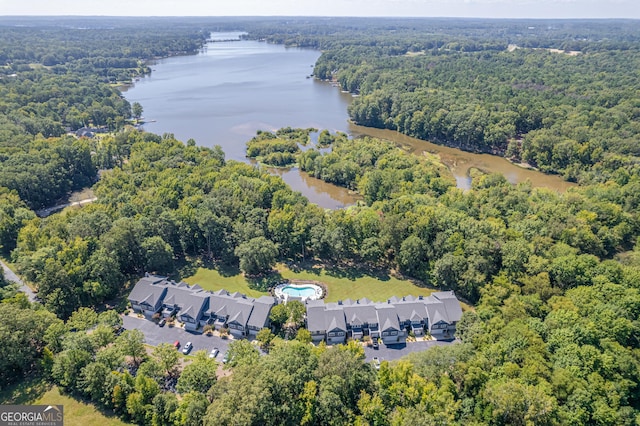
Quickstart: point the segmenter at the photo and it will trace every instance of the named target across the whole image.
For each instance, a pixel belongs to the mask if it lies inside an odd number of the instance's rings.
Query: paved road
[[[192,341],[193,347],[191,354],[199,350],[205,350],[208,354],[215,346],[221,351],[216,359],[220,362],[228,348],[229,343],[233,340],[223,339],[217,336],[209,336],[205,334],[195,333],[187,331],[180,327],[170,327],[167,325],[160,327],[153,321],[130,316],[123,316],[123,325],[125,329],[138,329],[144,334],[146,343],[153,346],[157,346],[161,343],[168,343],[173,344],[176,340],[180,342],[181,347],[185,345],[188,341]]]
[[[91,198],[77,201],[58,205],[36,211],[36,214],[40,217],[47,217],[53,213],[63,209],[67,207],[74,206],[82,206],[86,204],[91,203],[97,200],[96,196]]]
[[[233,340],[222,339],[217,336],[209,336],[202,334],[187,331],[180,327],[170,327],[167,325],[160,327],[153,321],[138,318],[134,316],[124,316],[124,327],[127,329],[139,329],[145,336],[146,343],[153,346],[156,346],[161,343],[172,343],[178,340],[182,346],[188,341],[192,342],[194,346],[192,353],[198,350],[203,350],[210,352],[213,347],[217,347],[221,351],[217,358],[220,361],[228,348],[229,343]],[[399,345],[387,346],[381,344],[378,350],[370,348],[365,348],[365,353],[366,361],[371,361],[375,355],[382,361],[384,360],[391,361],[396,360],[410,353],[423,351],[435,346],[449,345],[457,341],[418,341]]]
[[[5,263],[0,261],[1,266],[4,271],[4,277],[9,281],[15,282],[15,283],[19,284],[19,291],[24,292],[27,296],[29,300],[33,302],[37,300],[35,293],[8,267]]]

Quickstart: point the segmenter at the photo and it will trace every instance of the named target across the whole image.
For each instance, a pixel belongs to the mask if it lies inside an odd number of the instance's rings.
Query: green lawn
[[[195,274],[189,277],[183,278],[184,281],[192,285],[198,284],[199,285],[206,290],[215,291],[215,290],[224,289],[230,292],[234,292],[238,291],[251,297],[259,297],[268,293],[251,289],[248,282],[243,275],[237,272],[233,275],[221,274],[218,270],[199,267]]]
[[[0,392],[0,404],[39,405],[64,405],[64,424],[67,426],[124,426],[129,425],[114,416],[105,415],[93,405],[76,399],[61,393],[58,387],[48,383],[40,377],[36,377],[31,379],[25,379],[18,383],[10,386],[4,389]]]
[[[435,290],[418,286],[407,280],[402,280],[383,272],[354,269],[347,270],[343,269],[326,269],[317,266],[293,271],[280,263],[277,267],[282,277],[290,279],[311,280],[322,282],[327,286],[328,292],[325,300],[329,302],[335,302],[339,300],[367,298],[375,302],[384,301],[393,296],[400,297],[410,295],[417,296],[421,295],[428,296]]]
[[[328,291],[326,301],[333,302],[349,298],[354,299],[367,298],[373,301],[384,301],[392,296],[421,295],[427,296],[435,290],[418,286],[407,280],[402,280],[385,273],[356,269],[327,269],[317,266],[308,266],[293,270],[282,264],[277,264],[277,270],[282,278],[305,280],[315,280],[326,284]],[[230,292],[238,291],[252,297],[258,297],[266,293],[254,290],[249,286],[249,282],[239,273],[235,271],[231,274],[220,274],[217,270],[200,267],[195,274],[183,280],[190,284],[198,284],[206,290],[215,290],[224,289]]]
[[[62,394],[55,385],[49,390],[39,399],[33,404],[53,405],[64,405],[64,422],[65,426],[125,426],[130,424],[126,423],[114,416],[108,416],[99,411],[91,404],[83,402]]]

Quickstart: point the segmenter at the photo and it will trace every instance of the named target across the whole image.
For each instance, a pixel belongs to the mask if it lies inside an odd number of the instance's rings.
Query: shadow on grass
[[[251,289],[261,291],[267,291],[271,288],[281,283],[284,279],[281,274],[277,271],[272,271],[270,273],[258,276],[253,277],[249,277],[245,276],[246,281]]]
[[[239,275],[240,271],[238,267],[217,261],[213,261],[209,259],[199,258],[195,259],[182,259],[177,262],[175,273],[170,274],[169,278],[177,282],[181,281],[196,274],[199,268],[210,269],[215,269],[222,277],[229,277]]]
[[[360,264],[346,263],[322,263],[311,261],[305,261],[307,262],[289,263],[286,266],[295,273],[304,272],[319,276],[324,269],[326,275],[338,278],[345,278],[352,281],[367,276],[375,278],[381,281],[387,281],[391,278],[388,270],[380,268],[375,268]]]
[[[169,278],[177,282],[182,281],[185,277],[194,276],[200,266],[205,266],[205,262],[200,260],[196,261],[189,259],[184,259],[180,258],[176,263],[175,267],[176,271],[168,276]]]
[[[32,404],[43,396],[51,387],[42,377],[35,377],[33,378],[25,379],[18,383],[9,386],[1,391],[0,392],[0,404],[19,405],[27,405]]]
[[[317,262],[313,261],[306,261],[302,262],[287,262],[286,265],[292,272],[297,273],[304,272],[320,276],[321,273],[324,267],[323,265]]]
[[[215,268],[221,276],[226,277],[230,277],[235,276],[240,274],[241,272],[238,266],[237,265],[221,264],[217,264],[219,265],[215,265]]]

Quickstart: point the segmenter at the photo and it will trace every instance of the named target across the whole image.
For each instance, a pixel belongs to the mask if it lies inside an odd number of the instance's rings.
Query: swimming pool
[[[309,286],[299,286],[287,285],[281,289],[283,293],[290,295],[288,296],[308,298],[316,294],[316,288]]]
[[[301,301],[310,300],[317,300],[323,298],[323,289],[317,285],[308,283],[302,284],[284,283],[277,286],[274,290],[276,297],[277,297],[284,301],[290,298],[295,298],[303,300]]]

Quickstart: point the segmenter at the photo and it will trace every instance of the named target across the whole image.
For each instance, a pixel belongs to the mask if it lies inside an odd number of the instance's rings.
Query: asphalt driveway
[[[223,339],[217,336],[209,336],[204,334],[187,331],[180,327],[170,327],[167,325],[160,327],[153,321],[132,316],[123,316],[123,325],[125,329],[138,329],[145,335],[145,343],[153,346],[157,346],[161,343],[168,343],[172,344],[176,341],[180,341],[180,349],[189,341],[193,343],[193,349],[189,352],[192,354],[199,350],[203,350],[208,353],[216,346],[220,351],[216,359],[220,362],[228,348],[229,343],[233,340],[227,339]]]
[[[144,334],[146,343],[153,346],[157,346],[161,343],[168,343],[173,344],[176,340],[180,342],[181,347],[189,341],[194,345],[191,354],[198,350],[205,350],[208,354],[212,348],[216,347],[221,351],[216,359],[221,360],[228,348],[229,343],[233,340],[187,331],[180,327],[170,327],[167,325],[160,327],[153,321],[138,318],[134,316],[124,316],[124,327],[127,329],[139,329]],[[413,352],[418,352],[423,351],[435,346],[441,346],[456,343],[456,340],[442,341],[430,340],[432,341],[419,341],[387,346],[383,344],[376,350],[369,347],[365,347],[365,357],[366,361],[371,361],[375,355],[381,361],[385,360],[390,361],[399,359]]]

